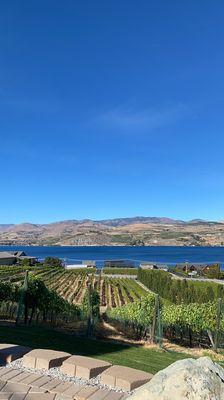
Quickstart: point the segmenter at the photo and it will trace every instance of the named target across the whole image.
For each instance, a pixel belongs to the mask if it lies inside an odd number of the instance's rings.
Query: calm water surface
[[[24,250],[28,255],[35,256],[42,259],[48,256],[58,257],[65,260],[69,263],[75,262],[81,260],[95,260],[122,259],[128,259],[135,260],[137,263],[141,261],[163,262],[170,263],[183,262],[187,261],[192,262],[220,262],[224,266],[224,247],[169,247],[171,246],[161,247],[157,246],[153,247],[131,247],[127,246],[111,247],[94,246],[80,247],[36,246],[0,246],[0,251],[9,250]]]

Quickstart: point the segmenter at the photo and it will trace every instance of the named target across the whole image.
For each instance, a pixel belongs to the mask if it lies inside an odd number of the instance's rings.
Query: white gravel
[[[116,389],[106,385],[103,385],[100,381],[100,375],[94,378],[92,378],[88,380],[82,378],[74,377],[69,376],[61,372],[60,368],[50,368],[49,370],[41,369],[37,369],[24,367],[22,363],[22,359],[18,359],[8,364],[7,363],[6,368],[11,368],[18,369],[22,371],[28,372],[41,375],[48,376],[54,379],[58,379],[62,381],[63,382],[70,382],[72,383],[81,385],[85,387],[92,386],[96,386],[100,389],[108,389],[115,392],[120,393],[128,394],[129,395],[133,393],[134,391],[128,392],[130,391],[124,391],[120,389]]]

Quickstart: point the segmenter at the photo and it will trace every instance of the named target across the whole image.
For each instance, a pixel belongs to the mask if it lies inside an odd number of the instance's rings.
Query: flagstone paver
[[[75,396],[75,400],[85,400],[89,399],[90,396],[95,393],[98,389],[97,387],[93,386],[87,386],[89,387],[85,387],[78,392]]]
[[[24,356],[23,357],[23,364],[24,366],[29,368],[44,369],[48,369],[54,367],[60,367],[63,362],[63,361],[71,356],[71,354],[64,352],[57,351],[44,349],[36,349],[31,351]]]
[[[68,388],[68,389],[64,391],[63,395],[65,396],[73,399],[76,394],[83,388],[83,386],[78,384],[73,384],[73,385]]]
[[[0,400],[8,400],[12,397],[13,393],[6,393],[0,392]]]
[[[1,362],[11,362],[23,356],[31,350],[29,347],[19,345],[11,344],[0,344],[0,358]]]
[[[20,372],[20,373],[9,380],[12,382],[16,383],[19,382],[17,383],[21,382],[30,376],[31,376],[31,373],[27,372],[18,371]]]
[[[4,382],[5,380],[7,381],[12,379],[20,374],[20,371],[16,369],[11,370],[10,368],[6,374],[4,374]]]
[[[11,368],[1,367],[0,370],[0,379],[2,379],[3,375],[7,374],[9,371],[13,371],[13,368]]]
[[[128,391],[130,391],[148,382],[154,375],[148,373],[127,367],[119,366],[115,365],[104,371],[101,375],[101,381],[102,383],[112,387]]]
[[[10,397],[10,400],[24,400],[27,395],[27,393],[22,393],[22,392],[20,393],[13,393],[12,397]]]
[[[69,382],[62,382],[54,388],[53,388],[48,391],[55,393],[63,393],[65,392],[73,386],[74,386],[74,384]]]
[[[52,379],[52,380],[43,385],[42,388],[47,390],[50,391],[58,386],[62,383],[61,380],[57,379]]]
[[[4,381],[0,381],[0,392],[2,389],[6,384],[6,382]]]
[[[105,400],[121,400],[123,398],[123,394],[121,393],[119,393],[112,391],[106,396]]]
[[[88,400],[105,400],[106,396],[111,392],[107,389],[99,389],[89,397]]]
[[[27,392],[28,394],[28,390],[31,388],[27,385],[21,384],[22,383],[17,383],[7,382],[5,386],[1,389],[1,392],[19,392]]]
[[[41,387],[35,388],[37,387],[32,387],[29,389],[29,393],[45,393],[49,392],[45,389],[44,389]]]
[[[42,387],[42,386],[52,380],[51,379],[51,378],[47,376],[42,376],[32,382],[30,384],[31,387],[39,388]]]
[[[29,373],[29,375],[21,381],[21,383],[31,386],[32,383],[38,379],[42,377],[42,375],[41,374],[37,374]]]
[[[56,396],[55,394],[51,393],[41,393],[41,400],[54,400]],[[40,400],[40,393],[28,393],[25,399],[26,400]]]

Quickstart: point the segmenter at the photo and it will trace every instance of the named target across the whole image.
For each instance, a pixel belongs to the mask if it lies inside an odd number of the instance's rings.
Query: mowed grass
[[[32,348],[45,348],[69,352],[69,353],[95,357],[112,363],[130,367],[146,371],[154,374],[160,370],[165,368],[174,362],[188,357],[186,354],[160,350],[148,349],[141,346],[130,346],[111,342],[78,337],[70,334],[59,332],[55,330],[39,327],[28,327],[0,326],[0,343],[8,343],[19,344],[29,346]]]

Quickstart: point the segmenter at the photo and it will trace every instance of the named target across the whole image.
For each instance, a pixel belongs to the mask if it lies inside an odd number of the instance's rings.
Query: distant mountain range
[[[201,245],[224,245],[224,222],[208,221],[197,219],[189,221],[177,220],[165,217],[147,217],[137,216],[137,217],[96,220],[85,219],[83,220],[70,220],[62,221],[46,224],[34,224],[30,223],[14,224],[0,224],[0,245],[71,245],[75,246],[98,245],[146,245],[150,246],[161,245],[190,245],[194,246]]]

